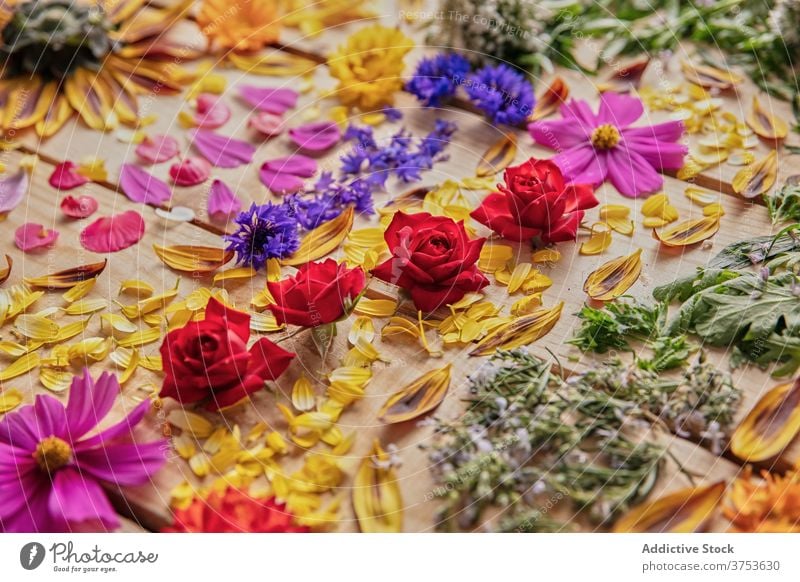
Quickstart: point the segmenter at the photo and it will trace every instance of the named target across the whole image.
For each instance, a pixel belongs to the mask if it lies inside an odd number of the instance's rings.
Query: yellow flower
[[[327,28],[370,17],[374,15],[374,11],[365,6],[369,0],[285,0],[287,13],[283,21],[286,26],[295,27],[305,34],[311,36],[317,35]]]
[[[197,16],[197,23],[205,37],[219,48],[243,52],[250,52],[260,50],[265,46],[278,40],[281,26],[279,9],[279,3],[274,0],[204,0]]]
[[[328,60],[331,75],[340,81],[335,94],[343,104],[365,110],[373,110],[392,103],[394,93],[402,88],[403,82],[401,75],[404,68],[403,58],[413,47],[413,41],[398,30],[376,24],[362,29],[350,36],[345,44],[330,56]]]
[[[749,467],[729,488],[727,496],[727,503],[723,508],[724,516],[731,521],[733,530],[740,532],[754,532],[777,533],[800,532],[800,471],[788,471],[785,476],[774,475],[765,471],[762,472],[763,482],[752,480],[752,472]]]
[[[0,13],[4,66],[0,81],[0,131],[5,132],[34,128],[39,136],[48,137],[55,134],[76,112],[91,129],[111,130],[120,122],[135,126],[141,122],[138,95],[153,93],[177,93],[190,78],[175,62],[198,56],[195,52],[162,40],[170,26],[182,19],[191,6],[193,0],[181,0],[167,9],[143,8],[144,0],[85,0],[68,3],[20,2],[4,2]]]

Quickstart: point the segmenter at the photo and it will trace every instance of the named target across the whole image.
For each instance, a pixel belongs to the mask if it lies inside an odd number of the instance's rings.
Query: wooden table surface
[[[55,163],[95,156],[105,159],[109,174],[108,183],[86,185],[85,190],[99,200],[101,215],[136,209],[146,218],[147,232],[140,244],[109,257],[109,265],[89,297],[105,297],[112,306],[122,279],[143,279],[160,291],[172,288],[180,279],[180,298],[198,288],[212,286],[212,279],[187,277],[166,267],[153,253],[152,244],[192,244],[222,246],[220,231],[231,231],[231,223],[211,221],[206,212],[207,183],[198,187],[174,188],[172,205],[192,207],[198,219],[192,223],[171,222],[157,216],[154,209],[137,205],[118,192],[117,179],[121,164],[134,158],[133,145],[120,141],[114,132],[98,133],[73,120],[55,137],[40,142],[33,134],[23,136],[21,150],[3,153],[3,162],[11,170],[26,152],[40,155],[27,200],[0,225],[4,236],[2,252],[12,256],[15,267],[6,287],[30,277],[104,258],[81,248],[78,237],[84,223],[64,220],[59,210],[60,195],[46,183]],[[630,293],[646,300],[655,286],[694,271],[730,241],[776,232],[763,206],[733,196],[731,180],[738,168],[724,164],[702,172],[693,183],[715,189],[726,214],[712,244],[679,252],[666,252],[641,224],[640,201],[624,200],[612,187],[604,186],[597,192],[601,204],[620,203],[631,205],[636,230],[632,237],[614,235],[612,247],[598,257],[577,254],[579,242],[558,245],[563,259],[545,271],[554,284],[544,295],[546,306],[565,301],[562,318],[549,334],[528,348],[535,354],[546,356],[549,349],[576,372],[593,360],[566,344],[579,323],[574,315],[587,299],[581,288],[587,274],[611,258],[643,248],[643,274]],[[435,485],[428,471],[428,459],[418,446],[430,442],[432,428],[408,423],[401,426],[384,426],[376,417],[387,396],[425,371],[453,362],[454,377],[449,393],[436,414],[446,419],[464,411],[465,377],[482,363],[482,358],[467,358],[467,350],[449,349],[441,359],[432,359],[418,346],[376,341],[376,347],[388,361],[376,367],[365,398],[347,410],[339,422],[342,432],[358,431],[354,447],[339,461],[346,475],[340,487],[325,499],[344,498],[338,521],[329,528],[338,531],[357,531],[349,494],[356,467],[372,446],[373,437],[396,445],[402,463],[397,470],[404,506],[404,531],[433,531],[436,505],[427,495]],[[420,136],[430,130],[436,117],[455,121],[459,126],[448,151],[451,158],[423,175],[422,186],[473,176],[480,156],[504,132],[474,113],[457,107],[423,110],[409,94],[398,94],[396,105],[404,114],[403,124]],[[302,372],[312,378],[318,395],[324,391],[326,370],[314,350],[309,333],[300,333],[281,344],[299,355],[288,371],[277,381],[273,393],[261,392],[249,402],[221,415],[205,415],[214,422],[247,431],[260,421],[285,435],[286,424],[275,403],[288,401],[293,383]],[[170,522],[170,496],[173,488],[185,482],[201,487],[215,477],[198,478],[184,459],[172,454],[168,464],[145,486],[112,493],[118,511],[130,519],[123,529],[159,529]],[[363,23],[349,23],[309,39],[285,29],[280,46],[268,50],[307,55],[318,63],[312,75],[314,84],[287,115],[289,125],[324,116],[326,109],[339,104],[328,92],[335,84],[324,64],[325,56]],[[677,436],[661,435],[684,470],[670,460],[660,476],[652,497],[690,485],[687,473],[694,474],[696,483],[733,479],[743,467],[732,455],[720,456]],[[234,188],[245,204],[279,200],[260,183],[257,170],[263,161],[293,152],[285,135],[259,144],[254,163],[230,170],[214,169],[213,174]],[[252,141],[254,136],[247,126],[249,110],[234,96],[239,83],[299,88],[306,79],[259,77],[217,61],[214,68],[228,79],[226,99],[234,114],[220,132]],[[11,232],[26,221],[56,228],[62,233],[55,249],[43,254],[23,254],[11,244]],[[751,366],[732,371],[736,385],[744,392],[738,418],[744,417],[761,395],[777,383],[768,374]],[[178,113],[188,107],[184,96],[157,98],[148,105],[159,118],[147,132],[186,136],[185,130],[177,126]],[[161,384],[161,377],[140,367],[125,388],[113,415],[120,416]],[[689,183],[665,176],[664,190],[683,219],[701,216],[702,210],[683,194]],[[264,273],[252,279],[226,284],[236,304],[245,306],[264,287]],[[573,71],[557,71],[570,85],[572,96],[598,102],[593,79]],[[724,95],[725,109],[743,118],[757,89],[747,83],[735,93]],[[396,2],[377,2],[380,22],[398,26],[420,42],[425,35],[400,20]],[[30,403],[36,393],[46,392],[35,371],[4,383],[2,389],[18,388]],[[664,70],[650,70],[642,83],[681,82],[679,60],[687,55],[677,54]],[[516,164],[532,156],[547,157],[552,153],[536,145],[524,130],[513,130],[519,145]],[[163,434],[170,402],[147,417],[143,434]],[[800,158],[779,152],[779,181],[800,171]],[[493,303],[507,307],[520,297],[509,296],[505,288],[494,285],[485,292]],[[204,42],[193,22],[182,23],[179,33],[190,45]],[[328,359],[335,363],[347,350],[347,333],[339,333]],[[290,468],[301,465],[306,451],[295,445],[281,463]],[[761,101],[790,122],[789,105],[763,95]],[[335,168],[339,155],[350,147],[346,144],[320,159],[320,167]],[[376,197],[376,207],[407,188],[391,182],[387,193]],[[63,304],[59,293],[47,293],[36,308]],[[419,46],[407,58],[407,72],[429,49]],[[794,444],[782,457],[793,464],[800,456],[800,445]],[[377,217],[357,217],[355,228],[376,224]],[[94,317],[85,335],[100,335],[99,318]],[[727,369],[727,354],[712,350],[712,358]],[[666,114],[654,111],[639,123],[662,121]],[[153,174],[165,179],[169,163],[152,167]],[[534,80],[537,94],[553,75]],[[93,366],[94,373],[114,365],[107,359]],[[386,123],[375,131],[380,136],[397,130]],[[158,342],[143,347],[144,354],[157,354]],[[596,222],[597,208],[587,212],[587,223]],[[519,257],[528,252],[526,245],[513,245]],[[8,323],[0,331],[0,339],[10,339]],[[758,157],[770,151],[763,143],[756,150]],[[714,529],[724,530],[728,525],[714,522]],[[342,258],[341,248],[330,256]]]

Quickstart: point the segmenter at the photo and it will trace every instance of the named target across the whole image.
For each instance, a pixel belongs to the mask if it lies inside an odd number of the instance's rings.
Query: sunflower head
[[[113,25],[99,6],[65,1],[38,2],[29,1],[16,5],[1,32],[0,56],[5,58],[4,76],[39,74],[46,79],[60,80],[76,69],[83,67],[96,68],[96,63],[112,49],[113,43],[109,36]]]

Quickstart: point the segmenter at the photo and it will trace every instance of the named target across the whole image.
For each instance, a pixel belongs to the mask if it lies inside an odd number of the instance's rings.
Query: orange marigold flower
[[[307,527],[297,525],[294,517],[283,504],[276,502],[274,497],[259,499],[252,497],[244,491],[229,486],[224,492],[213,491],[205,497],[197,496],[187,508],[174,511],[174,524],[162,531],[168,532],[191,533],[303,533],[310,531]]]
[[[217,47],[242,52],[248,52],[260,50],[265,46],[278,40],[281,26],[279,4],[274,0],[204,0],[197,16],[197,23],[205,37]]]
[[[752,470],[748,467],[743,476],[739,477],[730,487],[727,496],[727,502],[723,509],[724,516],[732,522],[732,531],[743,532],[773,533],[786,532],[800,532],[800,472],[794,471],[787,472],[784,476],[774,475],[766,471],[761,472],[763,481],[752,481]]]
[[[395,93],[401,89],[403,84],[402,74],[404,67],[403,57],[413,48],[413,41],[397,29],[384,27],[376,24],[362,29],[350,36],[345,44],[330,56],[328,60],[331,75],[340,81],[335,94],[343,104],[369,111],[391,104]]]

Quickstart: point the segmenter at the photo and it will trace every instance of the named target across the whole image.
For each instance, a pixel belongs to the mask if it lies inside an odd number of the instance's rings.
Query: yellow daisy
[[[147,0],[10,0],[5,0],[0,11],[0,55],[4,62],[0,74],[0,130],[8,137],[23,129],[34,127],[38,135],[45,137],[55,134],[75,112],[92,129],[105,130],[114,128],[119,121],[133,126],[139,122],[138,95],[151,93],[177,93],[190,77],[178,66],[181,61],[198,56],[192,49],[171,43],[164,33],[183,17],[192,4],[192,0],[182,0],[171,7],[162,9],[142,8]]]
[[[413,41],[397,29],[384,27],[376,24],[362,29],[350,36],[345,44],[329,57],[328,62],[331,75],[340,81],[335,94],[344,105],[368,111],[393,103],[394,93],[400,90],[403,84],[402,74],[404,67],[403,57],[413,48]]]
[[[197,16],[197,23],[206,38],[218,48],[240,52],[250,52],[259,50],[278,40],[281,26],[279,4],[276,0],[204,0]]]

